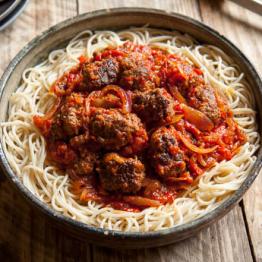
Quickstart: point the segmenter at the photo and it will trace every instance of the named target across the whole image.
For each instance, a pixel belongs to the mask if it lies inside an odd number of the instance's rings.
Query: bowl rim
[[[86,233],[104,234],[116,238],[142,239],[155,238],[162,236],[181,233],[199,229],[209,224],[216,218],[223,216],[223,210],[227,211],[225,214],[236,204],[239,202],[244,194],[251,185],[259,173],[262,166],[262,150],[261,145],[257,154],[257,158],[248,176],[241,185],[239,189],[235,191],[232,195],[217,207],[203,216],[191,221],[167,229],[155,231],[143,232],[127,232],[104,229],[89,225],[83,222],[78,221],[64,215],[56,211],[43,202],[32,193],[22,182],[11,168],[5,155],[1,140],[0,147],[0,165],[1,169],[5,175],[16,187],[23,195],[27,199],[35,206],[48,216],[67,225],[72,226]],[[91,18],[103,16],[109,13],[116,15],[120,13],[134,13],[159,15],[173,17],[194,25],[219,39],[236,52],[248,68],[255,81],[261,96],[262,96],[262,82],[260,77],[251,63],[243,53],[230,41],[214,29],[190,17],[173,12],[169,12],[157,9],[147,8],[120,7],[120,8],[101,9],[82,14],[65,20],[49,28],[34,38],[22,48],[19,52],[11,61],[1,77],[0,84],[0,102],[2,99],[3,93],[6,83],[12,74],[13,70],[26,55],[42,41],[49,37],[49,35],[73,24]]]

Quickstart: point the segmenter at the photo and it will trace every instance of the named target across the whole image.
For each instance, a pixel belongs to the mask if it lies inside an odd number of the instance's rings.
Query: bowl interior
[[[33,66],[45,59],[50,51],[65,46],[66,43],[78,33],[85,30],[100,30],[105,29],[116,30],[133,26],[142,26],[147,24],[151,27],[162,28],[168,30],[177,30],[189,34],[201,42],[217,46],[233,58],[245,75],[252,88],[256,98],[257,112],[262,112],[262,91],[261,80],[251,64],[237,48],[222,36],[213,30],[194,20],[177,14],[169,14],[163,11],[149,9],[125,8],[123,9],[103,10],[82,15],[59,24],[51,28],[24,47],[11,63],[4,74],[0,82],[0,121],[5,121],[7,116],[8,100],[10,96],[18,86],[21,80],[21,75],[26,68]],[[136,238],[140,236],[145,239],[148,238],[173,234],[173,241],[167,239],[165,243],[170,243],[190,235],[186,232],[193,232],[217,219],[227,212],[241,197],[251,184],[257,175],[261,166],[261,149],[257,154],[258,158],[251,173],[241,187],[232,197],[224,202],[220,207],[201,218],[183,225],[167,230],[149,233],[133,233],[109,232],[109,236],[113,236]],[[33,196],[22,184],[10,168],[1,147],[0,148],[1,165],[4,172],[30,200],[48,214],[59,218],[64,223],[76,226],[80,229],[95,233],[104,233],[103,229],[97,229],[65,217],[56,213]],[[258,113],[257,118],[258,123],[262,123],[261,114]],[[158,245],[157,242],[151,246]],[[260,125],[259,132],[261,133]]]

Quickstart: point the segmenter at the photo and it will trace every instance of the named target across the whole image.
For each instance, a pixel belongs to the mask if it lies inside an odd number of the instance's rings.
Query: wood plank
[[[55,227],[53,227],[49,220],[39,211],[35,209],[26,201],[22,198],[19,192],[7,181],[6,181],[0,185],[0,223],[1,227],[0,234],[0,261],[7,261],[8,257],[12,261],[26,262],[31,261],[36,261],[40,262],[47,261],[86,261],[90,260],[90,247],[88,243],[75,239],[65,232],[61,231]]]
[[[222,6],[217,3],[219,2],[211,1],[201,1],[201,11],[204,22],[214,28],[227,37],[240,48],[253,64],[261,75],[262,73],[262,66],[261,62],[262,58],[262,17],[233,3],[225,1]],[[250,189],[244,197],[243,205],[248,226],[248,230],[251,238],[251,246],[253,250],[256,261],[262,262],[262,193],[261,189],[262,183],[262,174],[260,174]]]
[[[0,187],[0,261],[17,261],[21,262],[26,261],[75,261],[90,260],[90,252],[89,245],[83,241],[79,241],[53,227],[48,223],[48,219],[28,204],[7,180],[3,181],[3,176],[1,176]],[[14,55],[29,41],[35,36],[52,25],[77,14],[77,5],[76,1],[66,0],[62,1],[44,0],[46,1],[31,0],[24,13],[7,29],[0,33],[1,39],[0,45],[1,53],[0,68],[1,74]]]
[[[173,261],[198,262],[203,261],[214,262],[235,261],[244,262],[253,261],[251,254],[246,232],[245,231],[244,223],[241,208],[238,206],[222,219],[207,229],[202,230],[199,234],[191,238],[176,244],[164,247],[151,249],[133,250],[120,251],[107,249],[99,247],[94,247],[93,258],[94,256],[94,261],[104,262],[123,261],[127,262],[136,261],[156,261],[169,262]]]
[[[96,246],[93,247],[93,253],[94,261],[168,261],[201,261],[205,260],[210,261],[235,261],[235,257],[239,257],[239,262],[240,261],[252,261],[252,257],[248,240],[245,230],[245,226],[241,210],[238,206],[223,219],[208,229],[201,232],[196,236],[188,240],[186,240],[178,244],[155,249],[135,251],[119,251],[101,248]],[[199,12],[199,7],[197,1],[167,1],[139,1],[125,1],[115,0],[108,2],[106,1],[92,0],[87,1],[83,0],[79,0],[79,12],[81,13],[90,11],[96,9],[98,5],[101,8],[110,8],[122,6],[133,6],[157,8],[180,13],[185,14],[200,20],[202,15]],[[239,256],[239,251],[242,254]]]
[[[0,261],[91,261],[91,256],[88,244],[77,240],[49,225],[43,215],[30,207],[17,193],[8,182],[0,182]],[[217,223],[190,239],[177,244],[166,247],[136,251],[119,251],[106,249],[94,246],[92,250],[95,261],[171,261],[237,261],[252,261],[251,255],[241,210],[238,206],[224,218]],[[76,5],[74,0],[55,1],[49,0],[39,1],[35,0],[30,2],[26,11],[14,25],[3,32],[0,45],[2,49],[4,58],[0,61],[0,69],[3,70],[7,63],[23,45],[35,35],[49,26],[65,18],[76,14]],[[100,8],[106,8],[120,6],[135,6],[159,8],[171,11],[176,11],[200,19],[197,1],[187,0],[182,2],[169,0],[163,1],[151,0],[127,0],[123,1],[117,0],[106,1],[96,0],[78,0],[80,13]]]
[[[92,11],[97,9],[101,9],[121,7],[142,7],[162,9],[168,11],[176,12],[190,16],[196,19],[200,20],[198,1],[196,0],[187,0],[179,1],[167,0],[163,1],[157,0],[113,0],[109,1],[99,0],[78,0],[79,6],[79,12],[82,13]]]
[[[12,58],[16,55],[19,50],[34,37],[42,32],[52,25],[53,25],[77,14],[77,6],[75,0],[65,0],[61,1],[57,0],[56,1],[48,0],[41,1],[33,0],[28,5],[22,15],[10,26],[1,33],[1,39],[0,43],[1,53],[2,54],[0,62],[0,76]]]
[[[234,3],[226,1],[222,5],[217,1],[211,1],[203,0],[200,1],[201,15],[203,19],[203,22],[215,29],[225,36],[244,52],[244,53],[251,61],[255,66],[260,73],[262,73],[262,66],[261,62],[262,56],[262,47],[261,43],[262,39],[262,17],[243,8]]]
[[[251,241],[251,244],[257,262],[262,262],[262,235],[261,237],[262,231],[262,197],[261,193],[262,181],[262,176],[261,171],[259,176],[252,187],[247,193],[245,196],[243,201],[244,205],[244,209],[248,225],[248,229],[252,243]]]

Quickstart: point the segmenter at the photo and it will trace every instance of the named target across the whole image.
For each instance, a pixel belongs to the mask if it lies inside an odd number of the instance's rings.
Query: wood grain
[[[210,228],[203,230],[197,235],[187,240],[182,241],[177,244],[159,248],[151,249],[147,249],[136,251],[135,250],[129,251],[119,251],[107,249],[99,247],[94,247],[93,256],[95,261],[103,261],[107,262],[114,261],[123,261],[127,262],[136,261],[161,261],[165,262],[174,261],[196,262],[203,261],[213,262],[236,261],[235,258],[238,257],[237,261],[241,261],[245,262],[252,261],[250,250],[246,233],[243,226],[243,219],[240,207],[236,207],[230,214],[226,216],[217,223],[213,224]]]
[[[216,1],[201,1],[200,8],[203,19],[203,21],[223,34],[241,49],[254,65],[260,74],[262,74],[262,66],[261,62],[262,58],[262,17],[243,8],[233,3],[225,1],[221,5]],[[243,203],[245,218],[248,225],[248,232],[250,235],[252,247],[256,261],[261,262],[262,260],[262,189],[261,191],[262,183],[262,174],[260,174],[251,188],[244,197]]]
[[[93,248],[94,258],[95,261],[108,261],[109,257],[113,261],[119,261],[126,260],[126,257],[130,258],[130,261],[150,261],[153,257],[153,260],[170,261],[177,259],[184,261],[202,261],[202,259],[207,258],[211,261],[234,261],[234,254],[229,247],[230,240],[238,244],[238,237],[233,241],[233,236],[238,236],[242,243],[240,249],[233,249],[236,250],[241,250],[245,249],[245,256],[241,256],[242,261],[252,261],[252,258],[246,234],[241,232],[245,226],[242,213],[238,206],[237,211],[229,213],[224,220],[223,220],[204,232],[201,232],[198,236],[193,238],[178,245],[174,245],[168,248],[164,247],[147,251],[148,250],[133,252],[122,252],[112,251],[94,246]],[[83,0],[79,0],[79,12],[81,13],[94,10],[97,5],[100,8],[110,8],[124,6],[129,6],[148,7],[149,2],[151,8],[157,8],[180,13],[188,15],[196,19],[201,20],[202,17],[200,11],[199,6],[197,1],[183,1],[183,5],[180,1],[165,1],[165,5],[162,1],[123,1],[118,0],[112,1],[104,1],[94,0],[87,1]],[[229,221],[233,222],[237,220],[239,223],[240,227],[235,227],[225,221]],[[226,230],[230,232],[229,237],[226,237]],[[211,241],[212,243],[212,248],[208,249],[205,247],[210,246]]]
[[[1,33],[0,50],[1,48],[0,75],[6,67],[9,62],[17,53],[20,49],[34,37],[39,34],[44,30],[53,25],[69,17],[71,17],[77,14],[77,6],[75,1],[67,0],[59,1],[61,0],[47,0],[39,1],[35,0],[30,2],[21,16],[9,27],[2,32]]]
[[[196,236],[177,244],[159,248],[127,251],[112,250],[90,245],[84,241],[80,241],[54,227],[41,213],[30,206],[20,195],[9,182],[0,180],[0,261],[64,261],[174,261],[206,261],[215,262],[224,261],[228,262],[235,261],[246,262],[253,261],[248,236],[252,240],[251,244],[257,261],[261,261],[262,244],[261,239],[261,221],[262,199],[260,190],[262,182],[261,175],[244,199],[244,216],[241,207],[237,206],[227,215],[209,228],[202,231]],[[207,23],[227,36],[240,47],[257,66],[261,73],[262,68],[260,64],[262,51],[261,40],[261,30],[262,24],[259,17],[255,16],[231,3],[223,6],[215,4],[211,1],[203,1],[191,0],[180,1],[176,0],[71,0],[31,0],[24,13],[11,27],[0,33],[1,37],[0,45],[2,53],[0,64],[0,74],[4,70],[7,64],[22,46],[42,31],[52,25],[76,14],[91,11],[97,9],[129,6],[133,6],[157,8],[184,14],[199,20],[203,19]],[[249,227],[247,233],[244,219],[246,219]]]
[[[183,14],[193,17],[196,19],[200,20],[200,17],[198,1],[194,0],[185,0],[181,1],[167,0],[164,1],[158,0],[105,0],[107,1],[101,0],[78,0],[79,9],[79,13],[89,12],[98,9],[103,9],[121,7],[142,7],[162,9],[169,11],[177,12]]]
[[[89,245],[76,240],[68,236],[49,225],[45,217],[32,208],[18,193],[8,181],[3,182],[1,178],[0,187],[0,261],[24,262],[33,261],[88,261],[90,257]],[[0,50],[1,48],[0,72],[1,74],[9,62],[18,51],[28,42],[39,33],[51,26],[69,17],[77,15],[77,5],[76,1],[64,0],[49,0],[39,1],[35,0],[30,2],[22,15],[9,27],[1,33]]]
[[[0,223],[1,227],[0,234],[0,261],[24,262],[33,261],[41,262],[46,261],[90,261],[91,254],[89,244],[84,241],[78,240],[52,226],[52,221],[47,220],[42,213],[35,209],[26,201],[22,198],[19,192],[6,180],[0,187]]]
[[[159,248],[124,251],[112,250],[95,246],[93,246],[91,250],[87,242],[80,241],[61,231],[56,228],[38,211],[33,209],[20,195],[7,180],[0,186],[0,225],[6,225],[0,229],[0,261],[9,261],[4,259],[10,258],[10,261],[36,261],[40,262],[45,261],[92,261],[113,261],[186,261],[190,262],[205,261],[208,257],[208,261],[213,262],[235,261],[236,256],[239,262],[251,262],[252,258],[243,220],[242,212],[239,206],[233,209],[229,214],[209,228],[201,231],[198,235],[187,240],[182,241],[177,244]],[[9,203],[16,203],[15,205]]]

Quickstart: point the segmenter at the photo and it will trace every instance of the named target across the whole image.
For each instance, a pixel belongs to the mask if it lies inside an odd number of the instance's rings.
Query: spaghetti
[[[10,99],[8,121],[1,123],[2,131],[2,141],[6,155],[11,166],[29,190],[55,210],[82,222],[102,228],[125,231],[154,231],[172,227],[187,222],[203,215],[216,207],[238,189],[247,176],[256,158],[254,154],[259,145],[259,137],[255,121],[254,98],[249,86],[244,77],[232,60],[222,51],[215,46],[201,45],[188,35],[184,35],[178,32],[170,32],[147,28],[135,28],[119,32],[103,31],[94,33],[90,31],[82,32],[72,39],[65,49],[56,50],[50,53],[48,59],[35,67],[24,70],[22,83]],[[53,84],[58,79],[63,80],[63,76],[79,65],[79,57],[90,59],[102,53],[107,49],[116,50],[128,42],[135,46],[147,46],[156,50],[162,50],[172,56],[183,57],[188,63],[196,66],[205,81],[227,99],[234,117],[231,121],[236,121],[241,130],[247,135],[247,141],[240,147],[236,146],[234,154],[226,162],[226,157],[214,166],[198,176],[190,186],[186,186],[178,197],[164,205],[158,205],[156,201],[152,199],[147,208],[140,209],[135,212],[131,210],[124,211],[115,209],[96,199],[79,202],[79,196],[76,189],[72,190],[72,183],[68,174],[46,159],[47,154],[45,137],[45,132],[40,132],[33,122],[34,116],[43,115],[38,120],[48,118],[47,112],[52,116],[57,110],[62,102],[55,96],[60,92],[59,96],[64,96],[66,92],[70,93],[75,87],[71,84],[71,90],[58,89],[62,86]],[[184,146],[200,155],[197,160],[203,165],[207,165],[207,159],[202,158],[202,154],[213,154],[217,146],[206,148],[198,147],[191,142],[189,137],[178,135]],[[183,96],[176,90],[172,90],[171,95],[183,104],[184,115],[195,113],[210,131],[214,127],[209,118],[204,118],[199,112],[182,102]],[[126,104],[121,110],[130,111],[129,98],[115,87],[100,91],[105,95],[112,91],[119,96],[121,103]],[[122,198],[129,203],[134,203],[144,205],[144,200],[141,196],[135,200],[133,195]],[[181,118],[171,120],[172,124],[181,123]],[[93,100],[93,106],[97,106],[101,101]],[[124,84],[129,85],[130,79],[123,79]],[[115,155],[109,155],[105,161],[112,158],[117,159]],[[188,173],[182,179],[189,181]],[[211,145],[211,141],[205,141]],[[100,168],[99,172],[105,172]],[[129,148],[125,153],[130,152]]]

